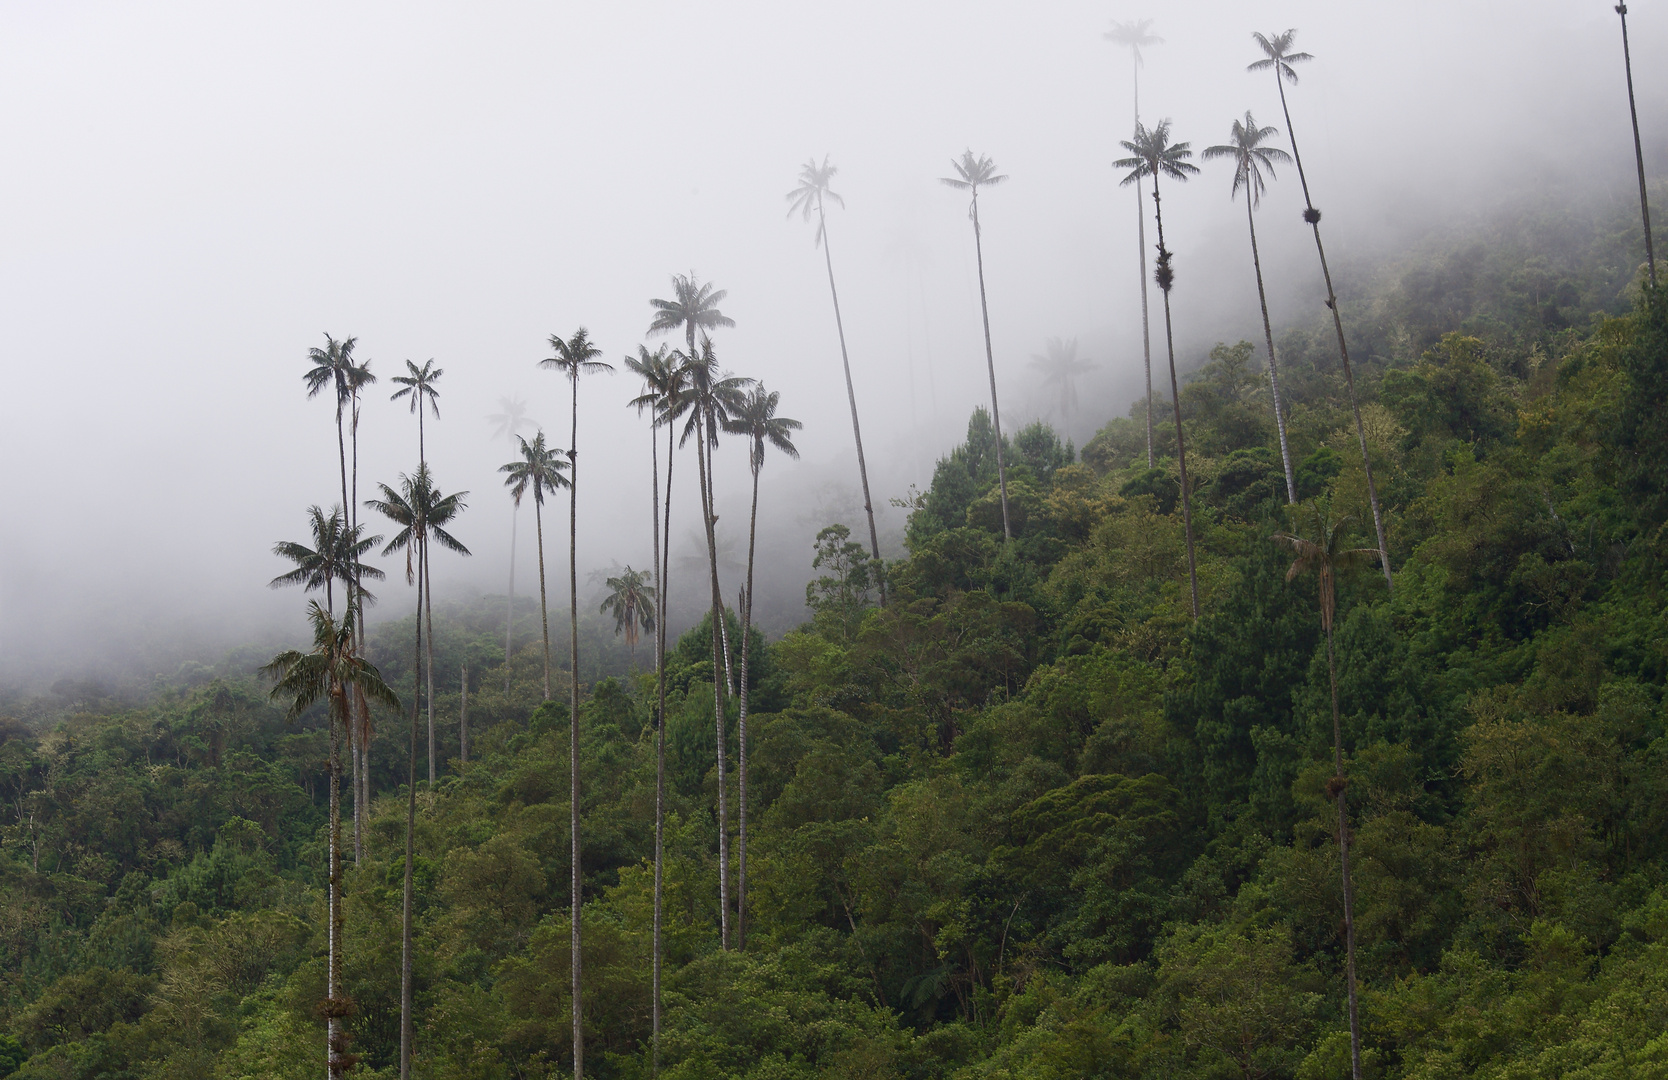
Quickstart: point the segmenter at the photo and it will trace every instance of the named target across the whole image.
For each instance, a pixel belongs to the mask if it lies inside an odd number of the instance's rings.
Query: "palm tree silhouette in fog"
[[[656,623],[655,606],[655,592],[648,575],[633,569],[627,564],[619,575],[607,578],[605,583],[609,591],[599,607],[599,613],[615,615],[616,635],[624,634],[634,666],[636,645],[640,639],[640,630],[653,631]]]
[[[312,547],[297,541],[281,541],[273,545],[273,553],[294,563],[296,568],[274,578],[268,584],[273,589],[300,584],[306,592],[322,589],[326,592],[326,611],[333,613],[333,582],[353,583],[360,576],[381,580],[386,576],[381,570],[361,562],[362,557],[383,537],[362,537],[357,530],[345,527],[340,507],[333,507],[328,515],[315,504],[307,509]]]
[[[544,551],[542,540],[542,509],[546,495],[569,485],[564,473],[569,463],[562,459],[558,451],[546,445],[544,433],[540,429],[531,443],[523,437],[517,436],[521,458],[500,467],[499,471],[508,474],[505,484],[510,490],[513,501],[517,507],[528,490],[532,490],[535,512],[540,591],[541,622],[543,639],[543,700],[550,700],[550,651]]]
[[[730,432],[743,436],[748,442],[752,489],[746,580],[742,594],[738,740],[738,871],[737,896],[738,948],[745,949],[747,918],[746,893],[747,881],[748,741],[749,668],[751,615],[753,606],[753,577],[755,561],[759,478],[768,444],[790,458],[798,458],[798,452],[792,441],[792,433],[803,428],[799,421],[777,415],[780,393],[766,390],[761,383],[755,386],[736,410],[729,426]]]
[[[969,215],[974,227],[984,337],[990,386],[1004,536],[1005,541],[1011,541],[1011,532],[1001,427],[982,258],[982,229],[979,215],[978,196],[980,188],[994,186],[1009,179],[1006,174],[996,174],[996,164],[987,156],[974,157],[970,149],[966,149],[959,160],[951,160],[958,177],[941,178],[941,182],[951,187],[971,192]]]
[[[523,428],[534,425],[527,417],[527,403],[519,393],[511,397],[500,397],[499,402],[500,411],[486,417],[493,428],[493,437],[505,439],[513,444]],[[504,691],[507,698],[511,688],[511,668],[515,571],[519,509],[519,501],[512,499],[512,537],[508,586],[505,641]]]
[[[1208,147],[1201,155],[1203,160],[1225,158],[1233,161],[1236,167],[1230,197],[1236,196],[1242,187],[1246,189],[1248,225],[1266,344],[1273,404],[1290,505],[1297,502],[1294,471],[1290,455],[1281,396],[1277,363],[1255,230],[1254,211],[1265,188],[1264,171],[1272,179],[1275,174],[1274,163],[1291,159],[1278,148],[1262,145],[1271,137],[1279,134],[1277,127],[1258,127],[1251,112],[1247,111],[1243,122],[1236,120],[1232,122],[1229,143]]]
[[[408,359],[406,363],[407,375],[393,377],[391,381],[403,387],[390,396],[392,401],[407,399],[410,411],[419,418],[419,473],[427,477],[425,428],[424,419],[426,413],[431,412],[439,419],[437,381],[445,373],[430,359],[420,368]],[[426,657],[428,728],[428,772],[431,792],[436,781],[436,758],[434,702],[434,639],[432,623],[432,588],[425,582],[428,600],[424,614],[427,624],[427,650]],[[426,574],[428,566],[426,555],[421,561],[420,572]]]
[[[823,249],[841,350],[845,380],[853,426],[865,512],[870,535],[872,556],[879,565],[880,554],[853,383],[826,229],[825,200],[837,202],[844,209],[844,199],[830,188],[830,182],[838,170],[826,156],[820,166],[813,158],[801,167],[798,186],[785,195],[790,204],[789,217],[798,212],[804,221],[809,221],[814,213],[818,222],[814,242]],[[882,583],[880,603],[885,604],[885,591]]]
[[[1253,32],[1252,36],[1264,53],[1264,57],[1248,65],[1247,71],[1270,70],[1274,73],[1291,146],[1305,200],[1304,220],[1312,229],[1327,291],[1326,304],[1332,313],[1341,360],[1363,460],[1366,483],[1381,557],[1380,564],[1388,586],[1393,589],[1393,580],[1383,520],[1354,382],[1344,329],[1319,230],[1321,213],[1313,204],[1290,116],[1284,88],[1286,83],[1297,84],[1298,77],[1292,65],[1314,59],[1310,53],[1292,51],[1296,30],[1289,29],[1281,34],[1269,35]]]
[[[1141,294],[1142,330],[1146,393],[1147,462],[1149,469],[1154,466],[1153,411],[1149,314],[1144,228],[1145,212],[1143,187],[1137,180],[1139,282]],[[1134,124],[1140,126],[1139,91],[1139,72],[1144,62],[1142,48],[1162,43],[1164,39],[1150,33],[1151,19],[1127,22],[1114,22],[1111,29],[1102,36],[1106,39],[1131,50]]]
[[[1099,366],[1092,361],[1077,357],[1078,340],[1051,337],[1046,340],[1045,353],[1031,355],[1029,366],[1037,371],[1044,385],[1057,388],[1061,420],[1063,425],[1068,421],[1077,403],[1076,378]]]
[[[1190,143],[1171,143],[1169,121],[1162,120],[1151,130],[1137,123],[1133,140],[1120,143],[1132,156],[1115,162],[1115,167],[1132,169],[1121,184],[1138,183],[1141,178],[1150,176],[1154,182],[1154,200],[1158,237],[1155,279],[1164,297],[1167,348],[1175,425],[1187,551],[1192,615],[1196,620],[1200,614],[1190,492],[1174,352],[1170,295],[1174,279],[1172,256],[1165,243],[1159,178],[1165,175],[1181,183],[1200,170],[1185,160],[1191,156]]]

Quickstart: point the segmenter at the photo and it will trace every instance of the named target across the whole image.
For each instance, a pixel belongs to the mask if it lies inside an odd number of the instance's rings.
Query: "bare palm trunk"
[[[414,1031],[412,1010],[414,829],[416,802],[416,768],[420,707],[423,646],[422,620],[424,595],[422,567],[425,556],[419,539],[419,571],[413,666],[413,686],[408,751],[408,791],[405,838],[402,902],[400,1080],[409,1080]]]
[[[1140,273],[1143,348],[1146,389],[1146,415],[1147,463],[1149,470],[1155,466],[1149,308],[1145,254],[1144,219],[1144,192],[1137,176],[1138,246]],[[1139,73],[1140,59],[1138,49],[1132,46],[1132,71],[1134,119],[1138,129],[1140,125],[1139,96]]]
[[[1364,470],[1379,549],[1381,566],[1389,590],[1393,591],[1393,578],[1382,514],[1353,378],[1353,372],[1336,297],[1319,231],[1320,212],[1313,206],[1290,118],[1279,67],[1277,63],[1274,69],[1288,133],[1305,198],[1304,220],[1311,225],[1327,291],[1326,303],[1332,314],[1349,396],[1363,458]]]
[[[345,1008],[341,988],[341,972],[343,947],[341,829],[341,728],[348,719],[347,690],[333,681],[330,691],[329,730],[330,747],[329,776],[328,931],[329,946],[325,1011],[327,1019],[327,1076],[333,1080],[345,1074],[345,1039],[342,1024]]]
[[[657,664],[656,803],[653,924],[652,1023],[652,1075],[658,1075],[660,1042],[663,900],[663,850],[665,807],[666,681],[666,643],[667,577],[669,569],[672,478],[674,456],[672,423],[668,417],[668,461],[664,525],[665,547],[660,546],[660,507],[656,506],[656,549],[658,617],[656,626]]]
[[[866,467],[854,390],[834,275],[832,269],[831,256],[820,190],[818,194],[819,232],[822,240],[841,349],[844,373],[853,425],[865,510],[871,541],[871,553],[878,567],[882,565]],[[880,585],[880,600],[883,607],[887,599],[883,578]],[[744,659],[746,646],[745,639],[742,646]],[[913,380],[910,390],[913,396]]]
[[[714,672],[714,701],[716,737],[721,948],[728,950],[730,937],[727,749],[724,691],[728,686],[728,643],[724,631],[724,611],[717,573],[713,504],[713,475],[704,427],[705,417],[697,413],[697,451],[709,560],[711,595],[711,632]]]
[[[468,665],[465,661],[461,666],[460,675],[460,721],[459,725],[460,747],[460,761],[466,764],[468,760],[468,730],[467,715],[469,684],[469,674]]]
[[[1650,224],[1645,174],[1631,71],[1631,60],[1626,20],[1627,8],[1625,2],[1616,5],[1615,9],[1620,17],[1624,50],[1624,60],[1633,136],[1635,147],[1643,227],[1647,258],[1649,284],[1654,288],[1657,284],[1652,233]]]
[[[546,596],[546,578],[542,537],[542,503],[535,497],[535,513],[537,537],[541,616],[543,640],[544,673],[543,700],[550,701],[550,643],[548,621],[548,608]]]
[[[747,924],[747,828],[748,732],[750,630],[753,595],[753,573],[755,560],[759,473],[759,463],[754,461],[752,471],[753,478],[746,587],[742,595],[738,743],[738,858],[737,927],[738,949],[745,950]]]
[[[428,760],[428,787],[432,797],[436,783],[435,725],[434,652],[434,635],[432,623],[432,580],[429,575],[430,565],[426,550],[427,540],[425,536],[425,555],[423,561],[423,572],[425,579],[426,656]]]
[[[582,910],[580,739],[577,602],[576,522],[577,512],[577,395],[578,367],[576,363],[572,376],[572,423],[569,456],[570,522],[570,790],[571,888],[571,970],[573,1066],[574,1080],[583,1080],[583,1064],[581,920]]]
[[[349,722],[354,822],[354,857],[356,867],[363,862],[363,828],[369,802],[368,774],[370,725],[368,704],[361,689],[355,685],[352,704],[353,715]],[[357,518],[358,501],[357,496],[359,401],[355,390],[351,414],[352,488],[348,511],[350,534],[358,541]],[[353,554],[353,592],[350,607],[355,613],[355,645],[357,653],[363,657],[365,646],[365,637],[362,584],[358,556]]]
[[[1347,987],[1351,1043],[1353,1080],[1361,1080],[1360,1042],[1353,917],[1353,892],[1350,867],[1346,796],[1341,747],[1341,730],[1332,624],[1329,620],[1326,630],[1334,735],[1335,777],[1330,786],[1334,789],[1337,811],[1337,840],[1340,852],[1346,952]]]
[[[512,671],[511,666],[513,623],[513,609],[516,547],[519,513],[519,505],[512,502],[512,538],[507,605],[505,642],[504,691],[507,700],[511,690]]]
[[[1288,502],[1294,506],[1297,502],[1294,471],[1290,455],[1279,383],[1277,362],[1260,263],[1260,256],[1255,232],[1251,190],[1248,184],[1247,193],[1248,223],[1260,304],[1265,333],[1274,410],[1288,494]]]
[[[982,261],[982,235],[977,205],[977,192],[975,188],[973,199],[973,211],[983,327],[992,402],[992,413],[996,439],[996,456],[998,465],[1000,497],[1005,541],[1011,540],[1011,533],[1006,485],[1004,454],[992,347]]]
[[[1158,181],[1155,175],[1154,199],[1158,238],[1160,286],[1164,299],[1166,339],[1176,433],[1181,492],[1183,504],[1192,616],[1197,619],[1200,612],[1196,567],[1195,544],[1191,516],[1191,501],[1174,353],[1171,309],[1170,305],[1169,252],[1165,244],[1162,223],[1161,201]]]

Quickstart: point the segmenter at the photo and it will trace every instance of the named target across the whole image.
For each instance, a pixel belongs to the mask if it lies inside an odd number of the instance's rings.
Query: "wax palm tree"
[[[733,681],[725,616],[718,576],[718,547],[715,530],[714,477],[711,454],[718,441],[718,433],[726,427],[753,380],[724,374],[719,368],[710,337],[703,335],[699,355],[675,354],[688,379],[689,388],[682,406],[686,417],[680,444],[693,438],[696,446],[710,582],[718,793],[718,817],[721,947],[729,948],[730,930],[727,747],[724,698]]]
[[[1650,224],[1645,174],[1635,98],[1631,73],[1631,60],[1626,19],[1627,7],[1625,2],[1616,4],[1614,9],[1620,17],[1624,55],[1624,64],[1636,161],[1649,282],[1653,290],[1657,284],[1656,277],[1652,232]]]
[[[792,459],[800,456],[792,441],[792,433],[803,428],[799,421],[777,415],[780,394],[756,383],[731,419],[727,430],[748,439],[752,490],[746,583],[742,594],[738,740],[738,865],[737,898],[738,948],[745,948],[747,919],[746,888],[747,884],[748,752],[749,656],[759,479],[768,444]]]
[[[372,735],[372,722],[368,701],[356,692],[354,702],[355,722],[352,726],[350,742],[353,763],[354,787],[354,836],[356,865],[362,862],[364,822],[370,801],[369,747]],[[348,367],[345,377],[351,400],[351,490],[347,508],[350,528],[357,534],[359,528],[357,488],[358,460],[358,436],[361,407],[361,391],[378,381],[368,360]],[[360,575],[356,573],[352,583],[359,651],[363,653],[366,647],[364,605],[370,597],[363,591]]]
[[[1353,916],[1353,894],[1349,854],[1349,841],[1334,637],[1337,577],[1382,555],[1376,548],[1345,548],[1348,518],[1331,519],[1329,506],[1316,502],[1309,506],[1314,531],[1311,538],[1282,532],[1275,534],[1274,540],[1290,548],[1297,555],[1287,574],[1288,582],[1303,573],[1314,573],[1318,578],[1320,615],[1326,638],[1333,725],[1335,774],[1327,790],[1335,798],[1337,815],[1337,842],[1340,854],[1345,936],[1347,981],[1353,1079],[1359,1080],[1361,1073]]]
[[[1229,143],[1206,148],[1201,155],[1204,160],[1223,158],[1234,161],[1235,169],[1231,198],[1244,188],[1247,194],[1247,212],[1252,254],[1266,343],[1274,411],[1290,505],[1297,502],[1294,470],[1289,450],[1276,358],[1255,230],[1254,211],[1265,188],[1264,174],[1271,178],[1275,177],[1275,164],[1292,160],[1281,149],[1263,145],[1270,137],[1280,134],[1274,126],[1260,127],[1248,110],[1243,121],[1232,121]]]
[[[656,595],[664,611],[669,565],[671,487],[674,457],[673,444],[675,421],[687,407],[687,370],[671,358],[666,345],[652,352],[640,345],[637,357],[626,357],[626,366],[644,380],[645,391],[629,404],[651,412],[651,454],[654,467],[654,519],[653,532]],[[665,618],[659,618],[655,627],[657,683],[656,734],[656,802],[652,942],[652,1008],[651,1012],[652,1070],[658,1073],[661,999],[665,793],[666,635]],[[659,501],[656,426],[666,426],[668,444],[664,530]],[[663,530],[667,542],[662,545]]]
[[[414,832],[416,797],[416,760],[419,729],[419,707],[424,651],[424,615],[429,609],[428,541],[432,537],[450,549],[468,555],[467,549],[443,528],[463,509],[462,494],[439,496],[425,465],[420,465],[416,476],[401,475],[399,491],[380,483],[383,499],[366,501],[366,506],[384,515],[400,529],[383,549],[384,555],[403,550],[406,555],[406,581],[417,586],[417,605],[414,640],[413,691],[408,748],[408,781],[402,919],[401,1031],[400,1076],[409,1080],[414,1027],[412,1021],[413,958]],[[429,633],[432,639],[432,616]],[[432,673],[429,682],[432,694]]]
[[[351,722],[350,700],[353,692],[398,710],[399,697],[385,684],[376,668],[357,654],[353,609],[349,606],[339,622],[315,601],[309,603],[309,617],[314,629],[314,648],[310,651],[287,650],[279,653],[262,671],[276,680],[270,697],[289,702],[288,716],[292,720],[321,699],[326,705],[330,744],[328,890],[328,952],[326,997],[320,1010],[327,1019],[327,1067],[330,1078],[343,1076],[350,1065],[342,1019],[351,1008],[342,991],[341,973],[343,938],[340,796],[341,762],[341,734]]]
[[[345,526],[340,507],[334,507],[328,515],[315,504],[307,509],[312,547],[297,541],[281,541],[273,545],[273,553],[294,563],[296,568],[272,579],[268,586],[274,589],[299,584],[307,591],[322,589],[326,592],[326,611],[333,615],[333,585],[338,580],[350,586],[358,575],[380,580],[385,576],[381,571],[359,561],[382,537],[364,538]]]
[[[1270,70],[1274,73],[1287,130],[1305,201],[1304,220],[1312,229],[1327,291],[1326,303],[1332,314],[1351,407],[1358,435],[1372,515],[1380,552],[1380,564],[1388,586],[1393,589],[1393,580],[1384,525],[1359,405],[1355,389],[1345,333],[1319,230],[1321,212],[1315,207],[1311,198],[1284,91],[1286,82],[1297,84],[1298,76],[1292,65],[1314,59],[1310,53],[1293,51],[1296,29],[1289,29],[1283,33],[1267,36],[1256,32],[1252,35],[1265,55],[1248,66],[1248,71]]]
[[[500,412],[488,416],[488,422],[493,425],[493,438],[503,438],[513,443],[524,427],[535,426],[527,417],[527,406],[524,398],[518,394],[513,397],[499,398]],[[511,665],[513,622],[513,607],[519,502],[512,500],[512,538],[507,596],[504,673],[506,698],[510,694],[512,669]]]
[[[570,464],[561,458],[560,452],[546,446],[544,433],[540,429],[531,443],[517,435],[521,458],[500,467],[499,471],[508,474],[504,483],[510,490],[514,503],[518,508],[524,495],[530,490],[533,495],[536,521],[544,666],[543,700],[550,700],[550,652],[545,572],[542,537],[542,509],[546,494],[570,485],[564,474]]]
[[[1143,347],[1146,389],[1147,468],[1154,468],[1153,405],[1149,320],[1144,228],[1144,194],[1139,178],[1136,184],[1137,198],[1139,277],[1141,296]],[[1138,127],[1141,122],[1139,103],[1139,72],[1144,62],[1142,48],[1162,43],[1164,39],[1150,33],[1151,19],[1127,22],[1115,22],[1103,38],[1131,50],[1133,95],[1133,121]]]
[[[425,411],[432,412],[439,420],[437,381],[444,373],[443,369],[435,367],[433,359],[428,360],[421,368],[406,359],[407,374],[403,376],[394,376],[391,381],[402,386],[390,399],[396,401],[406,398],[411,412],[419,417],[420,464],[426,463],[426,446],[423,420]]]
[[[570,380],[572,411],[569,457],[570,524],[570,749],[572,996],[574,1072],[576,1080],[583,1076],[583,1054],[581,988],[581,844],[580,833],[579,696],[576,545],[577,493],[577,386],[581,374],[613,373],[613,366],[598,359],[603,352],[590,341],[587,329],[580,327],[569,339],[551,335],[548,341],[555,355],[538,362],[542,366],[556,369]]]
[[[1076,378],[1097,367],[1096,363],[1077,357],[1078,341],[1049,337],[1046,342],[1044,354],[1032,354],[1028,365],[1038,371],[1044,385],[1056,387],[1059,395],[1062,424],[1069,420],[1077,399]]]
[[[978,209],[979,188],[994,186],[1008,179],[1008,175],[996,173],[996,166],[991,158],[982,155],[976,159],[968,148],[959,160],[951,160],[958,176],[941,178],[941,182],[951,187],[971,192],[969,216],[974,228],[984,336],[991,394],[1000,497],[1005,542],[1011,539],[1002,437],[982,259],[982,232]]]
[[[1154,200],[1158,237],[1155,277],[1164,299],[1167,346],[1187,547],[1192,616],[1196,619],[1199,614],[1199,604],[1194,539],[1191,518],[1191,501],[1174,353],[1170,295],[1174,278],[1171,253],[1165,244],[1159,178],[1164,175],[1182,183],[1200,170],[1185,160],[1191,156],[1190,143],[1171,143],[1169,122],[1166,118],[1150,130],[1137,123],[1133,140],[1120,143],[1132,156],[1115,162],[1115,167],[1132,170],[1120,183],[1127,185],[1149,176],[1154,180]]]
[[[634,663],[635,649],[641,630],[653,631],[656,623],[656,596],[650,577],[627,565],[620,575],[607,578],[605,584],[610,591],[600,605],[599,613],[615,615],[616,635],[624,635]]]
[[[826,229],[825,200],[836,202],[844,209],[843,197],[831,190],[830,184],[837,171],[826,155],[821,165],[811,158],[800,170],[798,186],[785,196],[790,205],[788,217],[798,212],[804,221],[809,221],[814,213],[818,223],[815,233],[815,243],[823,248],[841,349],[843,367],[858,459],[864,506],[871,540],[871,554],[878,568],[881,559],[870,492],[854,390]],[[882,584],[881,603],[885,602],[884,584]]]
[[[309,349],[308,359],[313,366],[306,371],[303,377],[308,389],[308,399],[314,398],[328,388],[334,389],[341,482],[342,504],[345,508],[351,502],[347,476],[347,457],[344,426],[344,412],[352,401],[355,365],[352,357],[357,338],[349,337],[338,341],[326,333],[326,347]]]

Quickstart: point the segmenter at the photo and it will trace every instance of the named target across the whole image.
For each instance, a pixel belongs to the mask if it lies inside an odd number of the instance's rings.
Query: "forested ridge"
[[[818,538],[805,625],[773,639],[751,627],[746,918],[720,948],[718,782],[710,619],[668,644],[665,999],[658,1069],[666,1077],[1342,1077],[1350,1072],[1328,656],[1318,581],[1275,536],[1315,537],[1315,521],[1338,525],[1344,547],[1376,548],[1356,432],[1326,313],[1279,336],[1281,377],[1299,506],[1290,507],[1259,345],[1223,342],[1181,390],[1202,613],[1192,619],[1174,429],[1155,428],[1157,464],[1148,468],[1144,402],[1076,449],[1038,422],[1005,442],[1006,498],[999,491],[994,427],[983,409],[908,506],[907,558],[878,565],[859,521],[832,523]],[[1372,561],[1339,562],[1335,630],[1365,1076],[1618,1077],[1668,1076],[1668,649],[1668,299],[1634,274],[1624,219],[1540,210],[1413,251],[1345,291],[1362,417],[1388,532],[1394,595]],[[322,1068],[328,731],[322,707],[289,722],[245,650],[123,693],[68,681],[42,697],[0,702],[0,1075],[26,1077],[308,1077]],[[502,597],[435,610],[440,779],[416,792],[414,1076],[543,1078],[569,1070],[570,717],[564,664],[546,702],[535,619],[505,676]],[[586,622],[579,711],[586,1061],[597,1077],[649,1077],[655,761],[653,648],[629,651]],[[362,855],[346,850],[342,992],[355,1076],[397,1076],[407,744],[402,713],[377,711]],[[391,687],[412,685],[414,618],[373,622],[364,653]],[[726,638],[738,671],[744,630],[733,615]],[[458,743],[467,662],[468,761]]]

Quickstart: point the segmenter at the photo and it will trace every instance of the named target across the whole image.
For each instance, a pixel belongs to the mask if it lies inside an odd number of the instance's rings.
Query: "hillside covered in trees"
[[[1668,634],[1668,294],[1642,286],[1605,221],[1527,214],[1363,280],[1349,309],[1363,424],[1387,525],[1394,594],[1373,562],[1338,564],[1334,653],[1345,783],[1334,783],[1331,672],[1319,581],[1274,534],[1316,539],[1315,520],[1338,524],[1340,549],[1376,546],[1355,426],[1323,322],[1287,329],[1279,343],[1299,508],[1290,508],[1259,348],[1224,342],[1182,390],[1201,614],[1192,618],[1174,430],[1157,427],[1159,463],[1147,466],[1144,402],[1077,450],[1037,423],[1006,444],[1008,543],[993,432],[982,409],[910,506],[906,559],[877,567],[854,520],[823,530],[804,625],[774,641],[751,631],[747,893],[729,949],[720,948],[712,623],[696,626],[669,647],[664,1010],[658,1070],[668,1078],[1342,1077],[1351,1069],[1335,796],[1342,792],[1350,830],[1363,1075],[1627,1078],[1668,1074]],[[0,1077],[315,1077],[323,1063],[327,734],[322,709],[287,723],[247,650],[124,699],[66,682],[52,696],[0,704]],[[486,603],[436,611],[442,775],[417,791],[414,1076],[464,1079],[553,1077],[569,1069],[569,713],[564,686],[541,702],[535,646],[502,670],[502,608]],[[612,647],[606,668],[580,672],[587,1064],[601,1078],[649,1077],[655,768],[653,659]],[[362,850],[347,852],[343,979],[355,1076],[397,1075],[406,755],[400,716],[378,714]],[[413,621],[376,625],[366,653],[393,687],[410,685]],[[458,731],[462,663],[469,662],[467,762]]]

